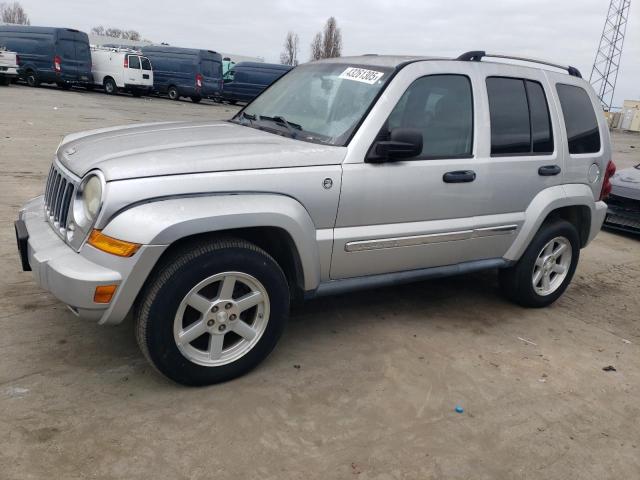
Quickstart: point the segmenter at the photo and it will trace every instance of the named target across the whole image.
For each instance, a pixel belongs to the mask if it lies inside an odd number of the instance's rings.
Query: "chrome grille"
[[[57,233],[64,238],[75,189],[77,185],[77,181],[68,173],[54,163],[51,168],[47,179],[44,202],[45,208],[45,213],[48,221],[54,228]]]

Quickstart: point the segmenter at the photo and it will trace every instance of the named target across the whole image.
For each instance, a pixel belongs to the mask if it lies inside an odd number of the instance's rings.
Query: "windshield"
[[[300,140],[336,145],[344,145],[378,94],[391,77],[392,69],[379,67],[331,63],[306,64],[295,68],[279,80],[238,114],[234,117],[233,121],[245,125],[287,135]]]

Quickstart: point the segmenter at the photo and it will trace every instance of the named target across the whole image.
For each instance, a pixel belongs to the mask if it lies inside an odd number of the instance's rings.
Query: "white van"
[[[101,47],[91,46],[93,80],[95,85],[102,86],[106,94],[115,94],[119,91],[126,91],[132,93],[135,97],[150,93],[153,87],[153,73],[151,64],[148,58],[141,55],[139,51],[128,49]]]

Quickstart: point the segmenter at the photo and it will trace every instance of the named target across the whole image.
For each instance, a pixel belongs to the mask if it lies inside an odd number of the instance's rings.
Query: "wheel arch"
[[[580,247],[584,248],[593,238],[601,226],[601,213],[596,211],[596,203],[593,197],[593,193],[587,184],[569,184],[550,187],[540,192],[527,207],[523,224],[516,239],[504,256],[507,260],[516,261],[520,258],[537,232],[544,223],[560,218],[568,221],[576,227],[580,240]]]
[[[307,211],[298,201],[286,196],[271,194],[219,195],[172,198],[139,205],[125,210],[110,220],[103,231],[106,235],[146,245],[164,245],[169,251],[194,239],[228,237],[242,238],[259,246],[276,259],[296,289],[307,290],[316,288],[320,281],[320,265],[315,226]]]

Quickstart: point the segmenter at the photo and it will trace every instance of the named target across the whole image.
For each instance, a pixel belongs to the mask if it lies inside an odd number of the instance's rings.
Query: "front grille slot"
[[[44,202],[47,219],[52,225],[55,231],[64,238],[64,234],[66,230],[67,223],[76,185],[76,181],[68,174],[54,164],[50,170],[45,188]]]

